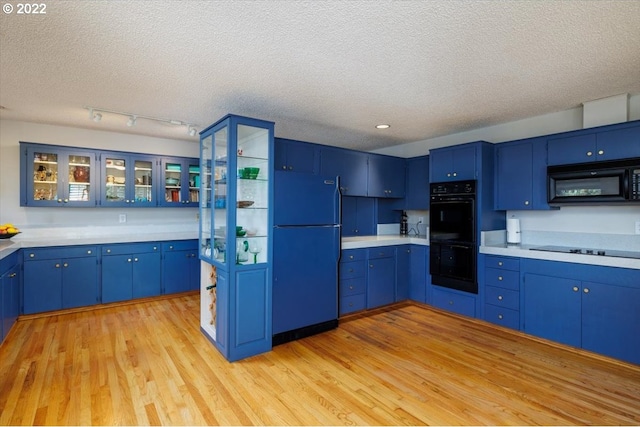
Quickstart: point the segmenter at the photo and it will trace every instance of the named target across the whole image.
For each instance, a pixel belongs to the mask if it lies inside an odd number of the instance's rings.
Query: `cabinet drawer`
[[[363,259],[362,261],[340,263],[339,268],[339,274],[340,280],[345,279],[356,278],[365,276],[366,267],[366,263]]]
[[[119,255],[137,253],[156,252],[160,252],[160,244],[157,242],[150,242],[148,243],[120,244],[104,245],[102,247],[102,255]]]
[[[433,289],[432,296],[433,306],[456,313],[472,317],[475,317],[475,297],[451,292],[434,287]]]
[[[379,247],[377,248],[372,248],[368,249],[368,258],[371,259],[394,257],[396,253],[396,247]]]
[[[355,279],[350,279],[340,280],[340,296],[342,297],[350,295],[361,294],[365,293],[366,287],[366,283],[364,278],[357,278]]]
[[[353,295],[340,298],[340,306],[339,310],[341,316],[342,315],[361,310],[365,309],[366,298],[364,294],[359,294],[357,295]]]
[[[366,249],[347,249],[341,251],[341,257],[340,262],[347,262],[361,260],[365,260],[367,255]]]
[[[487,255],[485,259],[486,261],[486,267],[498,268],[500,269],[520,271],[520,258]]]
[[[506,270],[502,270],[494,268],[485,268],[485,281],[487,286],[493,286],[510,289],[517,291],[519,291],[519,285],[520,275],[519,271]]]
[[[27,262],[33,260],[60,259],[65,258],[74,258],[90,256],[97,256],[97,247],[93,246],[71,246],[69,247],[58,247],[36,248],[31,248],[24,250],[24,261]]]
[[[485,304],[485,320],[501,326],[508,327],[514,329],[519,330],[519,311],[493,305],[489,304]]]
[[[489,304],[493,304],[498,306],[512,309],[519,310],[519,292],[502,288],[499,288],[491,286],[486,286],[486,294],[485,303]]]
[[[198,240],[178,240],[180,241],[164,242],[162,244],[162,250],[166,252],[168,251],[191,250],[197,250],[198,246]]]

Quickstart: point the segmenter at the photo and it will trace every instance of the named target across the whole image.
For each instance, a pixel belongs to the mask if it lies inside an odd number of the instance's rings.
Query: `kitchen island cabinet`
[[[640,363],[640,342],[637,338],[637,326],[640,322],[640,270],[636,270],[572,264],[527,259],[522,260],[524,299],[523,331],[531,334],[634,363]]]
[[[28,314],[98,304],[98,262],[96,246],[74,246],[68,247],[31,248],[23,252],[24,281],[23,286],[23,313]]]
[[[146,243],[102,245],[102,303],[106,303],[160,295],[161,291],[161,251],[159,242],[150,242]]]

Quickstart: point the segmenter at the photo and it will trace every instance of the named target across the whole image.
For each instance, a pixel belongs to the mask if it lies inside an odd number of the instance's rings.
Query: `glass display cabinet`
[[[228,360],[236,360],[271,350],[271,270],[273,213],[273,153],[274,123],[266,121],[233,115],[228,115],[201,132],[200,183],[200,245],[199,254],[202,264],[201,297],[201,329]]]
[[[161,165],[162,175],[161,185],[163,186],[163,198],[160,199],[160,206],[166,206],[197,207],[199,200],[200,170],[197,159],[169,158],[164,158]]]
[[[103,153],[101,157],[103,182],[104,188],[101,198],[101,206],[153,206],[157,205],[155,198],[156,192],[154,187],[157,175],[156,167],[157,163],[156,157],[148,155],[132,155],[121,153]]]
[[[30,144],[25,146],[21,162],[21,170],[26,171],[26,179],[22,188],[21,205],[26,206],[57,206],[96,207],[96,159],[94,153],[88,150],[42,146]]]

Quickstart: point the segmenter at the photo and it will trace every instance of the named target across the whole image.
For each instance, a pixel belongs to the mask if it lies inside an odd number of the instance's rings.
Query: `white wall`
[[[166,208],[53,208],[35,207],[25,208],[19,206],[20,178],[19,141],[69,146],[176,156],[199,157],[199,145],[193,142],[165,139],[120,133],[6,120],[0,120],[0,223],[11,222],[22,228],[28,227],[53,226],[79,227],[101,225],[119,226],[118,217],[121,212],[127,214],[127,226],[138,224],[160,225],[190,222],[196,223],[196,209]]]
[[[479,140],[497,143],[579,129],[583,127],[583,109],[580,107],[572,109],[493,126],[378,150],[375,152],[403,157],[412,157],[428,154],[429,149]],[[635,231],[635,222],[640,220],[640,206],[594,206],[564,207],[559,210],[549,211],[507,211],[507,217],[513,216],[520,218],[522,231],[576,232],[581,233],[633,235]],[[640,94],[634,94],[629,97],[629,120],[640,120]]]

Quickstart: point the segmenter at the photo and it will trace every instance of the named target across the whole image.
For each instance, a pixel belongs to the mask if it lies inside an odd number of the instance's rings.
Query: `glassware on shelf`
[[[250,244],[249,247],[249,252],[254,255],[253,256],[253,263],[256,264],[258,255],[261,251],[261,246],[255,238]]]

